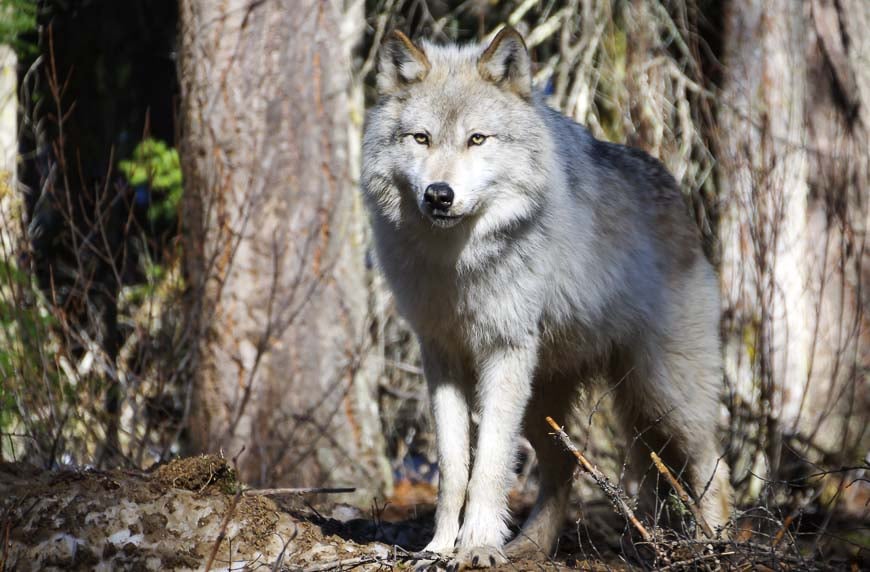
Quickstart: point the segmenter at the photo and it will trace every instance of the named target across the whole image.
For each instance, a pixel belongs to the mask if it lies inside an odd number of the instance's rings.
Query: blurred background
[[[373,266],[357,182],[365,109],[375,101],[376,48],[391,29],[440,41],[485,41],[505,22],[521,30],[533,57],[535,83],[554,106],[604,139],[643,149],[663,162],[679,181],[721,278],[724,379],[720,434],[747,532],[773,535],[793,524],[821,554],[835,539],[841,549],[867,559],[870,461],[870,349],[867,233],[870,195],[870,4],[864,0],[313,0],[0,0],[0,461],[24,461],[47,469],[67,465],[148,469],[175,456],[217,451],[236,459],[242,479],[256,486],[352,485],[364,506],[374,497],[432,502],[437,476],[427,401],[416,345]],[[582,449],[615,480],[623,474],[622,436],[609,425],[607,388],[587,394],[568,425]],[[521,442],[517,497],[535,489],[534,453]]]

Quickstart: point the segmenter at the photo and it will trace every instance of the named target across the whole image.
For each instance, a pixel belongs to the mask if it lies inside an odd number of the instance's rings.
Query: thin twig
[[[242,495],[242,491],[240,489],[234,496],[221,524],[220,530],[204,570],[208,572],[210,569],[216,556],[222,542],[226,536],[226,532],[229,522],[232,518],[233,514]]]
[[[11,551],[11,547],[9,541],[10,532],[11,524],[11,520],[7,518],[6,523],[3,540],[2,552],[0,555],[2,555],[2,559],[0,559],[0,572],[4,572],[6,569],[7,551]]]
[[[547,416],[546,420],[553,429],[555,435],[566,449],[575,456],[581,467],[585,470],[608,497],[615,507],[635,528],[640,534],[644,541],[652,543],[652,536],[636,517],[625,499],[625,493],[615,485],[596,467],[578,450],[562,427],[555,422],[551,417]]]
[[[315,487],[311,488],[280,488],[258,489],[246,489],[242,493],[247,496],[261,496],[284,495],[324,494],[332,494],[351,493],[357,490],[355,487],[340,487],[330,488]]]
[[[394,550],[392,558],[372,555],[362,556],[340,560],[335,560],[312,565],[303,569],[302,572],[325,572],[335,570],[346,570],[367,564],[378,563],[389,566],[395,566],[400,562],[413,562],[426,561],[430,564],[446,564],[446,560],[440,555],[432,553],[422,552],[408,552],[400,547],[394,546]],[[402,555],[396,554],[396,549],[403,551]]]
[[[795,518],[795,514],[790,514],[785,518],[781,527],[775,535],[771,545],[772,548],[776,548],[782,540]]]
[[[333,561],[317,564],[304,568],[301,572],[324,572],[334,570],[342,570],[352,568],[366,564],[375,563],[383,560],[379,557],[375,556],[363,556],[359,557]]]
[[[714,538],[715,534],[698,508],[697,505],[684,488],[665,465],[660,458],[655,452],[651,452],[650,456],[657,469],[667,480],[678,495],[682,503],[692,514],[695,520],[707,538]]]
[[[694,568],[703,561],[736,555],[738,553],[734,551],[729,551],[720,553],[700,555],[694,558],[673,563],[658,569],[659,571],[675,570],[692,567]]]

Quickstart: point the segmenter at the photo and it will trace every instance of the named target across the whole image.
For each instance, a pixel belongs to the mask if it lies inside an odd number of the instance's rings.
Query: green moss
[[[750,361],[750,363],[755,363],[757,354],[758,326],[753,322],[745,325],[742,331],[742,336],[744,347],[746,354]]]
[[[171,220],[176,217],[183,194],[183,182],[179,156],[177,150],[158,140],[145,138],[136,148],[131,159],[119,162],[119,169],[125,176],[132,187],[147,185],[152,193],[152,201],[148,209],[148,219],[154,223]]]
[[[623,127],[620,100],[624,87],[627,65],[628,39],[624,29],[614,22],[610,22],[602,38],[602,54],[603,62],[599,62],[601,69],[601,74],[595,98],[599,122],[608,140],[615,141],[623,141],[625,137]]]
[[[36,44],[23,38],[27,34],[35,31],[37,27],[37,19],[38,7],[37,2],[30,0],[0,0],[0,43],[10,45],[20,57],[32,56],[39,52]]]

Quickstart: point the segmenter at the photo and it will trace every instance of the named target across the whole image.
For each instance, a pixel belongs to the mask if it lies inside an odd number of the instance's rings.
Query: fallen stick
[[[795,514],[789,514],[785,519],[781,527],[776,534],[771,544],[771,548],[776,548],[781,541],[784,537],[789,527],[795,518]]]
[[[242,495],[242,491],[238,491],[234,496],[223,518],[219,532],[205,567],[205,572],[209,572],[214,561],[221,544],[225,538],[227,529],[240,499]]]
[[[551,417],[546,416],[547,423],[554,429],[554,434],[559,440],[565,449],[575,456],[579,464],[592,478],[607,496],[621,515],[630,522],[646,542],[653,542],[652,536],[636,517],[625,499],[625,493],[610,481],[601,471],[591,464],[587,458],[578,450],[562,427],[555,422]]]
[[[383,568],[396,569],[395,567],[401,563],[406,562],[431,561],[428,564],[447,564],[442,559],[440,555],[423,553],[407,553],[401,556],[395,555],[395,550],[392,558],[388,557],[370,555],[332,561],[311,565],[302,569],[301,572],[329,572],[337,570],[348,570],[363,565],[377,563]]]
[[[312,487],[314,488],[281,488],[259,489],[246,489],[243,494],[248,496],[292,495],[317,494],[330,494],[351,493],[357,490],[353,487],[346,487],[324,488]]]
[[[712,539],[715,535],[712,529],[704,518],[693,499],[688,494],[684,487],[681,485],[655,452],[651,452],[650,456],[657,469],[666,479],[677,494],[683,504],[692,514],[696,522],[700,527],[706,537]]]
[[[696,565],[704,561],[714,559],[736,555],[737,551],[727,551],[719,553],[700,555],[694,558],[677,562],[658,569],[661,572],[670,570],[689,569],[694,569],[698,567]]]
[[[302,572],[324,572],[336,570],[346,570],[367,564],[382,562],[381,558],[374,556],[363,556],[358,557],[332,561],[319,564],[312,565],[302,569]]]

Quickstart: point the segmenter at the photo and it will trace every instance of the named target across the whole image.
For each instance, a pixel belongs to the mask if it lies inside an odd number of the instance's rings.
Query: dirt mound
[[[23,464],[0,464],[0,538],[8,539],[0,552],[0,570],[202,570],[211,561],[211,570],[268,567],[293,570],[347,558],[375,559],[389,555],[390,549],[377,541],[363,546],[337,534],[325,533],[328,521],[341,528],[339,522],[320,518],[276,504],[270,497],[242,493],[231,466],[219,456],[202,456],[173,461],[150,474],[123,470],[71,470],[45,471]]]
[[[202,456],[175,459],[165,465],[160,466],[154,473],[153,479],[168,486],[196,492],[217,491],[229,494],[235,493],[238,486],[235,472],[225,458],[215,455],[200,455]]]

